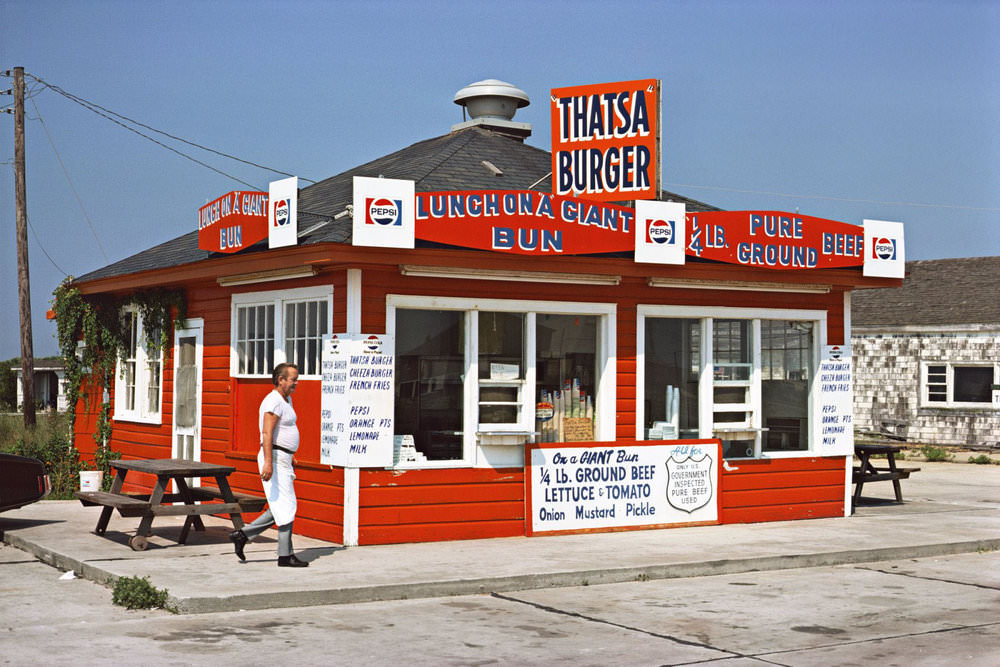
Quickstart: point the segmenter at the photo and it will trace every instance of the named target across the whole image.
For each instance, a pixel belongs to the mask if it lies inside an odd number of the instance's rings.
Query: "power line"
[[[57,149],[37,106],[33,98],[31,102],[38,116],[38,119],[46,135],[74,195],[81,209],[92,234],[95,239],[106,263],[110,261],[100,240],[75,186]]]
[[[119,119],[196,148],[251,166],[267,171],[287,176],[294,176],[294,174],[255,163],[182,138],[125,116],[100,105],[68,92],[58,86],[49,83],[34,75],[28,74],[34,79],[44,86],[97,114],[147,138],[164,147],[170,148],[114,119]],[[316,183],[315,180],[299,177],[310,183]],[[242,183],[246,183],[227,174],[223,174]],[[181,155],[188,156],[175,150]],[[199,162],[204,166],[209,166]]]
[[[739,193],[777,196],[793,198],[837,201],[853,203],[862,203],[886,205],[919,207],[994,212],[1000,212],[1000,208],[992,207],[978,207],[959,205],[896,201],[888,201],[854,198],[850,198],[821,195],[806,195],[758,190],[676,183],[665,183],[670,187],[690,188]]]
[[[161,142],[150,136],[131,127],[111,116],[90,106],[84,101],[79,100],[68,94],[52,88],[69,99],[98,115],[101,116],[125,129],[138,135],[182,157],[211,170],[230,179],[257,190],[257,186],[251,184],[178,150]]]
[[[30,218],[26,218],[29,230],[30,229],[38,247],[54,267],[65,277],[69,276],[54,260],[45,249],[36,231],[30,222]]]

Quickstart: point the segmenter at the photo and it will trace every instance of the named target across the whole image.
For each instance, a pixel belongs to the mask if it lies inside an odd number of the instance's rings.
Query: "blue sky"
[[[1000,2],[899,2],[476,2],[71,2],[0,0],[0,72],[15,66],[70,93],[166,132],[308,179],[319,180],[426,138],[444,134],[462,118],[453,93],[471,82],[496,77],[524,89],[533,101],[515,119],[534,124],[530,144],[549,149],[547,92],[553,87],[657,77],[663,84],[663,175],[665,188],[728,209],[778,209],[860,224],[864,217],[905,222],[908,260],[1000,255]],[[34,95],[27,103],[27,191],[35,356],[56,354],[55,326],[43,319],[53,290],[65,274],[80,275],[192,230],[201,204],[242,185],[132,134],[29,79]],[[19,355],[14,227],[13,115],[0,130],[0,228],[0,308],[0,360]],[[175,144],[183,151],[263,190],[276,175]]]

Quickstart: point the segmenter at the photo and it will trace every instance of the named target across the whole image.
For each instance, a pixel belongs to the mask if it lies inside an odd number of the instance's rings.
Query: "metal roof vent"
[[[470,84],[456,93],[453,102],[463,107],[463,122],[451,127],[453,132],[474,126],[478,126],[518,138],[523,139],[531,134],[531,124],[512,121],[517,109],[530,105],[530,99],[526,93],[513,85],[496,79],[487,79]],[[466,111],[470,119],[466,121]]]

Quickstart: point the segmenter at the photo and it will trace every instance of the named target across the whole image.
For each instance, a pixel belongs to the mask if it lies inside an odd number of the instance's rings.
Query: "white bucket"
[[[80,471],[80,491],[100,491],[103,477],[103,471]]]

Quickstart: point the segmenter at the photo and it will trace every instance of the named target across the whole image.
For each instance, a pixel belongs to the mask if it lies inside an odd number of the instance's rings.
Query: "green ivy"
[[[159,338],[147,341],[150,352],[159,353],[167,347],[172,335],[174,322],[182,323],[186,317],[186,301],[182,291],[160,288],[138,291],[123,298],[106,295],[84,296],[74,284],[72,277],[67,277],[53,292],[53,308],[56,316],[58,341],[66,370],[67,398],[71,416],[69,423],[70,434],[74,433],[77,406],[83,381],[88,378],[95,384],[85,398],[97,391],[101,401],[93,436],[98,446],[95,456],[96,469],[105,471],[105,486],[111,485],[111,477],[108,463],[121,455],[106,448],[112,433],[110,396],[117,360],[128,352],[130,332],[129,310],[134,307],[141,315],[146,331],[160,331]],[[77,358],[77,344],[81,339],[84,343],[82,358]]]

